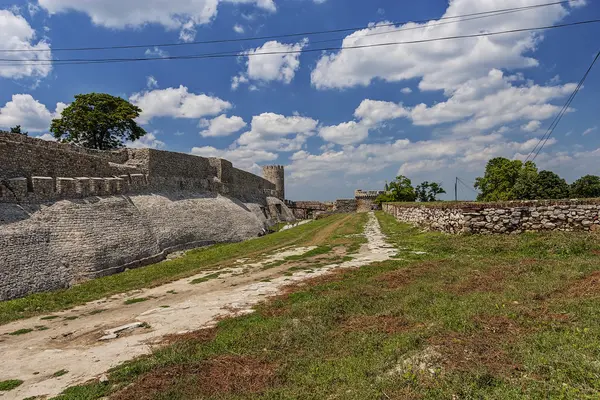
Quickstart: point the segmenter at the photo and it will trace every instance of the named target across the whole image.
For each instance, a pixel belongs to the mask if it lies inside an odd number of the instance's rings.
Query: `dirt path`
[[[315,247],[282,249],[259,262],[246,264],[246,260],[239,260],[217,277],[208,272],[157,287],[114,296],[86,304],[67,311],[54,313],[55,319],[47,320],[36,317],[0,326],[0,353],[2,357],[0,368],[0,381],[8,379],[20,379],[25,382],[18,388],[8,392],[0,392],[0,399],[21,399],[32,396],[55,396],[66,388],[100,376],[109,369],[125,361],[150,352],[153,344],[159,343],[164,335],[196,330],[213,324],[217,316],[230,315],[235,310],[239,313],[253,312],[251,307],[290,283],[325,274],[336,268],[353,268],[388,259],[397,251],[386,243],[375,216],[371,212],[364,233],[368,240],[352,261],[322,267],[311,273],[300,271],[285,277],[288,265],[266,269],[262,267],[290,256],[303,254]],[[21,329],[35,329],[22,335],[8,335]],[[126,299],[147,299],[136,303],[125,304]],[[130,328],[114,333],[112,329],[125,326]],[[61,376],[52,376],[60,370],[69,371]],[[198,284],[189,283],[198,279]]]

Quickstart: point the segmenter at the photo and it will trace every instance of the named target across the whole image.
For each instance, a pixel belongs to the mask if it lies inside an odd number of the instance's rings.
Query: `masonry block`
[[[101,196],[106,194],[105,191],[105,183],[103,178],[96,177],[92,177],[91,179],[90,177],[90,195],[97,196]]]
[[[141,174],[131,174],[130,177],[131,181],[130,183],[130,187],[132,191],[137,191],[141,190],[147,186],[146,179],[145,175]]]
[[[31,178],[32,182],[33,193],[37,199],[42,201],[51,200],[56,197],[55,183],[53,177],[41,177],[35,176]]]
[[[130,179],[129,175],[121,175],[118,177],[121,181],[118,182],[120,193],[128,193],[130,188]]]
[[[8,179],[7,183],[9,191],[17,200],[21,201],[26,199],[28,191],[27,186],[27,179],[24,177],[20,177],[16,178]]]
[[[62,198],[73,198],[77,197],[76,183],[74,178],[68,178],[60,177],[56,179],[56,187],[58,195]]]
[[[75,184],[76,190],[78,197],[83,197],[81,198],[88,197],[90,194],[91,189],[90,186],[90,178],[84,177],[77,177],[79,178],[75,178]]]
[[[105,193],[108,195],[113,195],[117,193],[117,183],[116,178],[104,178],[105,189]]]

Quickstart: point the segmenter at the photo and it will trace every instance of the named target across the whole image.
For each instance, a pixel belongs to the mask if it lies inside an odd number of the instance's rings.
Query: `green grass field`
[[[107,395],[112,399],[475,399],[520,399],[524,398],[595,399],[600,395],[600,236],[592,233],[555,233],[512,236],[456,236],[421,232],[382,213],[377,216],[390,242],[400,250],[393,260],[314,279],[258,306],[254,314],[221,321],[216,328],[186,335],[146,356],[121,365],[110,372],[108,384],[96,383],[68,389],[59,399],[96,399]],[[351,215],[334,229],[326,230],[331,221],[319,225],[308,235],[321,236],[320,245],[335,246],[363,228],[365,215]]]

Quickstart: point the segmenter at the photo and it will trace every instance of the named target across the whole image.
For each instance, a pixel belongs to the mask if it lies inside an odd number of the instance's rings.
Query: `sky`
[[[30,135],[50,140],[49,125],[79,93],[102,92],[125,98],[143,109],[138,121],[149,134],[130,145],[229,159],[236,167],[260,174],[262,165],[280,164],[286,167],[286,197],[293,200],[330,200],[353,197],[354,189],[376,190],[399,174],[408,176],[415,185],[423,181],[439,181],[448,193],[441,198],[453,200],[455,177],[461,177],[458,199],[474,199],[473,180],[484,173],[486,161],[494,157],[526,159],[575,88],[598,51],[599,23],[550,30],[407,44],[367,47],[374,44],[413,41],[553,25],[600,18],[600,4],[590,0],[581,0],[517,12],[451,19],[447,17],[554,2],[549,0],[203,0],[0,0],[0,59],[18,61],[0,61],[0,130],[20,124]],[[599,107],[600,71],[597,66],[536,160],[539,169],[550,169],[571,182],[586,174],[600,174],[600,128]],[[60,59],[154,58],[150,61],[60,65]],[[227,52],[230,57],[195,59],[169,59],[165,57],[205,54]],[[72,48],[130,46],[134,48],[76,51]],[[275,35],[270,39],[238,40]],[[343,30],[318,35],[309,32]],[[216,44],[193,42],[227,40]]]

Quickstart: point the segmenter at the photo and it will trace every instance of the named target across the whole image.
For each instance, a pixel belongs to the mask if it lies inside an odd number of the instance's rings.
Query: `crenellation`
[[[56,183],[53,177],[45,177],[33,176],[31,179],[33,192],[33,196],[40,201],[50,201],[56,198],[57,194],[56,189]]]
[[[91,193],[90,181],[91,179],[87,177],[79,177],[75,178],[75,184],[77,196],[83,198],[88,197]]]
[[[58,177],[56,180],[56,190],[59,197],[64,198],[77,198],[76,181],[74,178]]]

